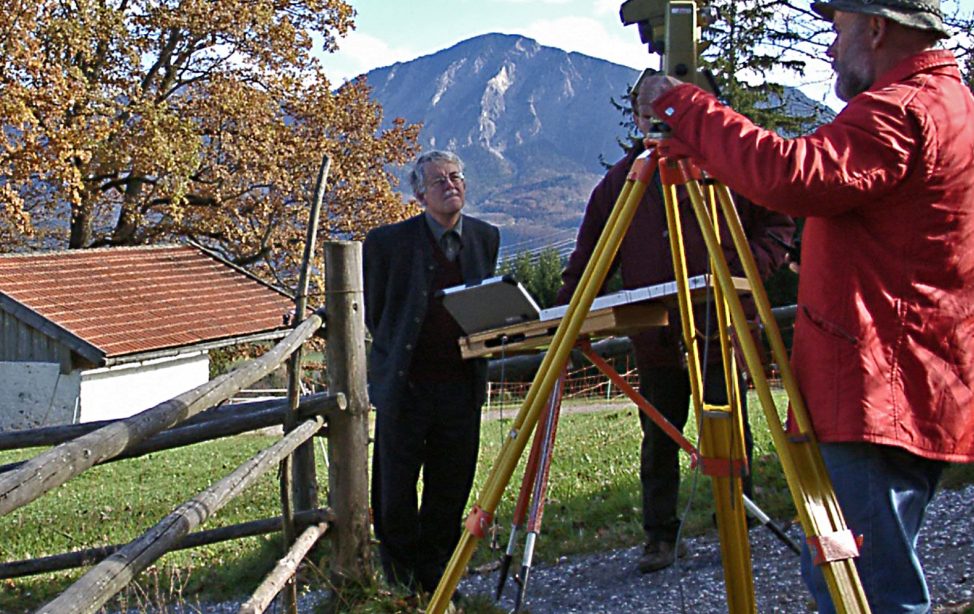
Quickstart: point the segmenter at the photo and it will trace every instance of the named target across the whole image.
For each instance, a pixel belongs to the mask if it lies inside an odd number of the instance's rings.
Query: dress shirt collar
[[[436,242],[439,243],[445,233],[449,230],[455,231],[458,237],[462,237],[462,223],[463,217],[461,216],[458,220],[455,226],[451,229],[447,229],[437,222],[428,212],[423,212],[428,226],[431,231]]]

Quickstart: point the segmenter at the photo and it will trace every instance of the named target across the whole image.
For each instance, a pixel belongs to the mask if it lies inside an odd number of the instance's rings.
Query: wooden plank
[[[79,337],[4,294],[0,294],[0,308],[19,321],[20,325],[33,328],[50,337],[64,344],[94,364],[103,365],[105,356],[103,351]],[[8,343],[16,343],[11,338]]]
[[[280,560],[249,599],[238,610],[238,614],[259,614],[264,612],[284,586],[296,573],[299,565],[305,556],[330,526],[324,522],[307,527],[295,541],[288,553]]]
[[[13,342],[16,321],[13,316],[0,309],[0,360],[5,361],[11,361],[15,356]]]
[[[626,291],[598,298],[582,325],[579,335],[592,337],[627,336],[651,327],[667,325],[668,321],[668,311],[676,307],[676,286],[675,281],[648,287]],[[560,315],[546,318],[543,311],[541,320],[521,323],[471,335],[460,339],[461,354],[465,358],[521,352],[537,349],[547,345],[554,334],[561,319]],[[705,300],[708,288],[712,287],[712,278],[708,275],[699,275],[688,280],[691,290],[691,298],[695,301]],[[747,278],[733,278],[734,286],[739,293],[751,292]],[[599,302],[607,304],[617,303],[626,300],[634,300],[602,308],[598,307]]]
[[[461,353],[464,358],[499,354],[502,348],[505,353],[539,348],[548,344],[557,328],[559,320],[548,320],[523,323],[467,337],[460,340]],[[667,307],[659,304],[644,303],[619,306],[592,312],[587,317],[580,330],[580,335],[597,336],[628,335],[639,330],[655,326],[661,326],[667,323]],[[506,336],[508,341],[503,344],[502,339]]]

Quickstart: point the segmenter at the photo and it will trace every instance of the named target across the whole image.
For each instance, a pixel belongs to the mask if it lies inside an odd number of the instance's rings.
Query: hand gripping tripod
[[[764,412],[798,513],[816,562],[822,569],[838,612],[870,612],[853,560],[858,553],[858,544],[844,522],[820,453],[759,273],[728,188],[707,178],[687,160],[660,158],[652,146],[635,163],[603,231],[486,482],[465,523],[463,535],[430,602],[428,613],[443,613],[477,545],[489,527],[500,498],[574,347],[578,334],[655,171],[660,170],[691,385],[691,394],[701,431],[700,460],[703,472],[712,476],[729,611],[733,614],[756,611],[749,548],[740,479],[745,466],[739,398],[730,350],[728,322],[732,326]],[[720,406],[703,404],[701,372],[676,197],[676,186],[684,186],[689,195],[707,247],[716,281],[715,295],[728,402]],[[786,431],[778,414],[761,361],[714,226],[718,204],[726,222],[741,261],[791,405],[792,426]]]

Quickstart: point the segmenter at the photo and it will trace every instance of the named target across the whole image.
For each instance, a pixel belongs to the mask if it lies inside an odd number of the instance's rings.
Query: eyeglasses
[[[462,172],[457,171],[450,173],[447,175],[434,178],[427,182],[428,187],[444,188],[448,181],[453,185],[458,185],[464,182],[465,178]]]

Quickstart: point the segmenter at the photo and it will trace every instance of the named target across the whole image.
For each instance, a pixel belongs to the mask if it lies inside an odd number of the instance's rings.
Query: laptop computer
[[[457,322],[465,334],[469,335],[526,321],[537,320],[541,311],[537,303],[523,285],[510,275],[505,275],[488,278],[477,284],[455,286],[441,290],[444,306]]]

